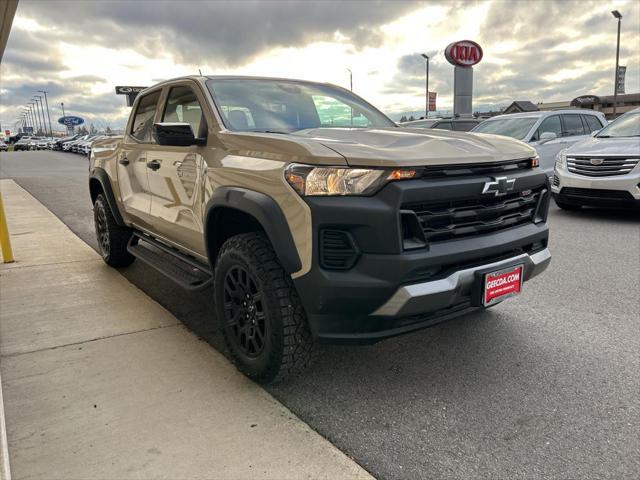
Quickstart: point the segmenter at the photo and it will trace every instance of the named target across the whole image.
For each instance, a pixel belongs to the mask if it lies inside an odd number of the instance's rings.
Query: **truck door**
[[[181,247],[201,255],[205,254],[204,244],[202,202],[202,174],[204,162],[202,152],[205,146],[178,146],[156,145],[149,151],[147,161],[150,190],[152,195],[151,204],[151,217],[156,229],[161,232],[163,237]],[[207,123],[201,106],[205,100],[190,83],[171,86],[161,111],[160,122],[189,123],[196,137],[207,137]]]
[[[151,194],[149,187],[147,160],[147,151],[153,146],[152,127],[156,116],[156,112],[162,90],[157,90],[141,97],[135,107],[135,111],[123,139],[122,150],[119,156],[117,167],[119,185],[124,209],[132,218],[135,224],[146,229],[151,229],[152,225],[150,213],[151,205]]]

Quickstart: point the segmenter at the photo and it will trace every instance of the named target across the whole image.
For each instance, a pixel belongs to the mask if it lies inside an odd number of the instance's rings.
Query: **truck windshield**
[[[288,133],[299,130],[313,128],[351,128],[396,127],[393,122],[375,108],[349,92],[333,86],[284,80],[250,79],[209,79],[207,84],[226,127],[234,131],[251,131],[281,133]]]
[[[536,122],[538,117],[521,117],[519,118],[507,118],[492,120],[488,120],[480,124],[472,130],[475,133],[486,133],[507,136],[520,140],[524,140],[527,134]]]
[[[634,111],[625,114],[619,117],[600,131],[596,136],[598,138],[621,137],[636,137],[640,136],[640,111]]]

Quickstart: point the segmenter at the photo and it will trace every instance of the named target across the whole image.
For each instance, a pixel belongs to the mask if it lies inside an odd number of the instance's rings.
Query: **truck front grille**
[[[427,242],[434,242],[473,236],[496,231],[533,221],[542,195],[542,189],[510,193],[505,196],[457,200],[425,204],[407,204],[402,209],[413,210],[417,217],[423,230]]]
[[[567,157],[567,168],[569,172],[580,175],[593,177],[625,175],[633,170],[640,160],[640,157],[591,157]]]

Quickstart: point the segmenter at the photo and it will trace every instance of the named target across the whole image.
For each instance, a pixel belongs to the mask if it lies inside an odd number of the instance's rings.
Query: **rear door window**
[[[579,114],[563,114],[562,118],[564,125],[564,136],[572,136],[585,135],[585,132],[582,121]]]
[[[432,127],[432,128],[439,129],[452,130],[452,123],[450,122],[440,122]]]
[[[130,135],[140,142],[147,143],[152,143],[152,130],[156,109],[160,96],[161,91],[159,90],[148,94],[141,98],[138,104],[131,129]]]
[[[591,132],[597,131],[603,128],[599,120],[596,116],[592,115],[583,115],[583,119],[586,126],[587,126],[588,132],[589,133],[593,133]]]

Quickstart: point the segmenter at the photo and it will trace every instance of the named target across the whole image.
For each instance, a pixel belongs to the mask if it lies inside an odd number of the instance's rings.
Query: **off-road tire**
[[[248,377],[260,383],[277,383],[289,376],[300,372],[308,365],[313,345],[313,341],[304,310],[290,277],[283,269],[269,241],[263,233],[256,232],[236,235],[228,239],[223,245],[218,256],[214,276],[214,290],[216,314],[221,324],[227,349],[237,368]],[[245,270],[254,283],[255,288],[261,292],[254,297],[262,299],[260,305],[255,301],[254,310],[262,307],[265,328],[264,339],[261,351],[252,356],[244,350],[238,333],[240,320],[231,314],[234,308],[250,308],[240,306],[236,301],[235,296],[229,296],[228,284],[229,276]],[[246,328],[249,320],[244,320]],[[235,322],[229,316],[236,318]]]
[[[127,251],[127,247],[132,235],[132,231],[130,228],[118,225],[107,201],[103,194],[99,194],[94,204],[94,221],[98,243],[99,251],[105,263],[113,267],[125,267],[131,264],[136,258]]]
[[[559,208],[569,211],[578,211],[582,209],[581,205],[572,204],[563,202],[556,199],[555,198],[555,202]]]

